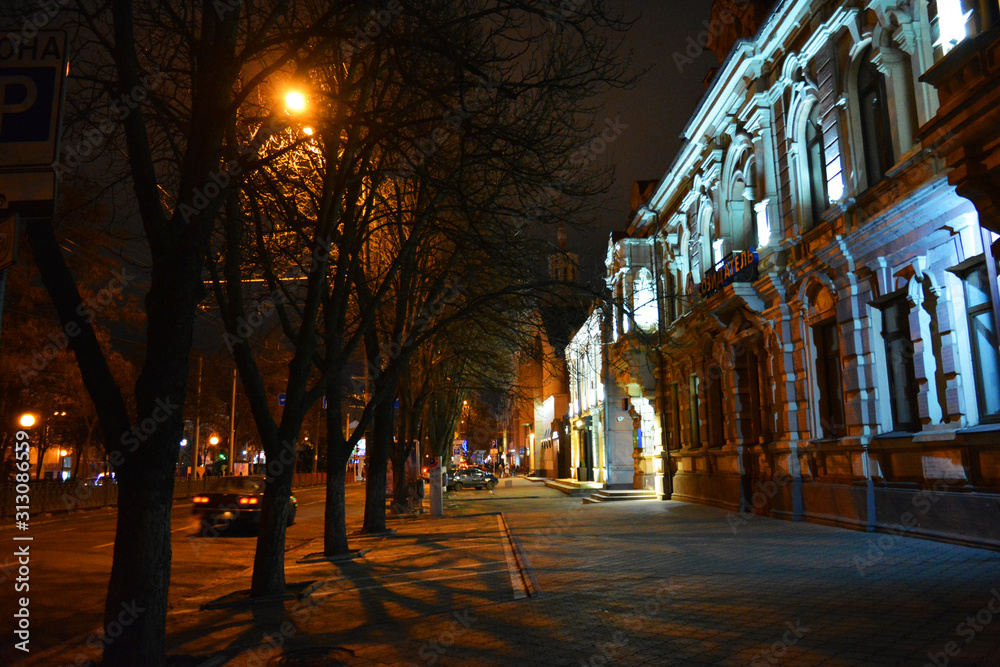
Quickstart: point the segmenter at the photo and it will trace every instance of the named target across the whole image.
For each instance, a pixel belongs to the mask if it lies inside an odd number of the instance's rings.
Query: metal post
[[[200,435],[200,410],[201,404],[200,400],[203,357],[199,353],[198,364],[198,371],[196,389],[195,424],[194,433],[194,439],[192,453],[192,477],[197,477]]]
[[[5,298],[5,289],[7,278],[8,269],[2,269],[0,272],[0,340],[2,340],[2,320]]]
[[[230,429],[229,436],[229,469],[230,475],[235,475],[235,460],[234,456],[235,446],[235,408],[237,384],[237,369],[233,368],[233,374],[231,400]]]
[[[320,420],[323,412],[322,408],[317,410],[315,439],[314,446],[314,462],[313,471],[314,473],[318,472],[318,456],[321,439],[320,438]]]

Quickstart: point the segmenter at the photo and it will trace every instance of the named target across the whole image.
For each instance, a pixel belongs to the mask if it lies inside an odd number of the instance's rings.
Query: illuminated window
[[[974,11],[963,11],[962,0],[937,0],[938,25],[939,39],[935,46],[942,46],[943,53],[947,53],[953,48],[968,36],[967,24]]]
[[[637,326],[645,331],[655,330],[658,316],[655,292],[652,275],[648,269],[642,268],[638,273],[634,282],[633,299],[633,304]]]
[[[871,49],[863,54],[857,81],[857,85],[861,119],[861,126],[864,148],[865,164],[869,188],[881,181],[890,167],[894,164],[894,160],[887,105],[887,97],[884,77],[870,61]]]

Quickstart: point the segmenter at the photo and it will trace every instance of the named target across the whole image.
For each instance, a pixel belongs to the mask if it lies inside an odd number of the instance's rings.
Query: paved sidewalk
[[[201,611],[199,605],[235,591],[232,581],[174,608],[169,619],[170,650],[177,665],[400,665],[917,665],[1000,666],[1000,553],[906,538],[752,517],[744,521],[715,508],[669,502],[635,501],[590,505],[519,478],[491,493],[468,491],[448,495],[446,519],[419,518],[390,521],[399,533],[390,537],[353,539],[352,547],[372,549],[360,559],[340,564],[298,562],[319,549],[319,539],[289,551],[287,581],[316,588],[302,599]],[[540,586],[541,595],[521,599],[519,589],[531,580]]]

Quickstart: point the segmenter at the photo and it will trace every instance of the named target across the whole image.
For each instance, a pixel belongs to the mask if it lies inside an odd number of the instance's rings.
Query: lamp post
[[[213,434],[209,439],[209,444],[213,447],[217,446],[219,442],[218,436]],[[206,476],[208,473],[208,467],[209,463],[206,461]]]

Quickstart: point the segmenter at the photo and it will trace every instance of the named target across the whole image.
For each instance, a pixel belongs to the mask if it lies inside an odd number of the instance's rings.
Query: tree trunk
[[[109,638],[120,626],[122,634],[106,645],[103,666],[147,665],[164,665],[165,627],[172,553],[170,526],[173,487],[172,480],[157,479],[154,471],[150,469],[135,475],[118,475],[118,512],[112,570],[105,604],[104,629]]]
[[[326,498],[325,505],[324,554],[327,558],[346,554],[350,551],[348,540],[346,522],[346,466],[330,461],[331,468],[327,472]]]
[[[326,412],[327,471],[324,528],[324,556],[329,557],[347,554],[349,550],[346,522],[346,465],[351,455],[352,450],[342,430],[342,394],[332,387],[328,392],[329,399]]]
[[[251,587],[251,597],[285,594],[284,557],[286,532],[296,450],[294,442],[282,437],[278,448],[264,448],[267,453],[274,451],[276,455],[267,457],[267,476],[256,549]]]
[[[381,533],[386,531],[385,517],[387,469],[389,450],[393,435],[393,417],[394,407],[391,393],[390,398],[384,399],[376,405],[374,412],[374,421],[372,442],[368,444],[368,476],[366,480],[366,493],[364,519],[362,530],[363,534]]]
[[[48,448],[45,444],[40,443],[38,447],[38,455],[36,471],[36,481],[41,480],[41,476],[43,467],[44,454],[45,454]]]

